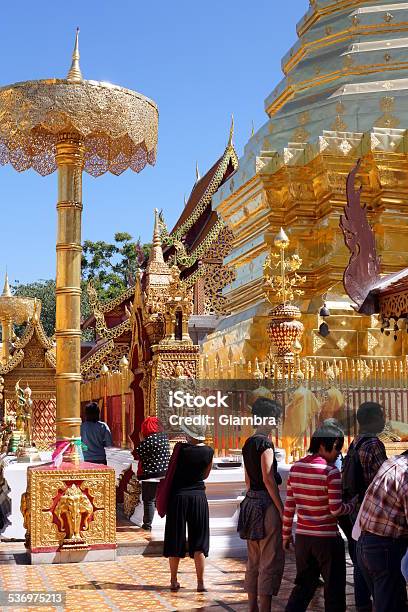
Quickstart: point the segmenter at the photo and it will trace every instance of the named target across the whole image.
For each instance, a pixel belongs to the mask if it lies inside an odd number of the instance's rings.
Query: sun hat
[[[185,420],[180,420],[180,426],[183,432],[193,439],[200,441],[204,441],[206,438],[206,434],[207,426],[204,424],[192,424],[186,425]]]

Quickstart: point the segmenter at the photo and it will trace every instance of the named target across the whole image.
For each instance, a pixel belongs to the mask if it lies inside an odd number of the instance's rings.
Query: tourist
[[[246,497],[241,504],[238,528],[241,538],[247,540],[248,557],[245,578],[245,589],[248,594],[249,611],[270,612],[272,597],[278,594],[284,570],[284,554],[282,540],[282,528],[283,506],[278,489],[281,479],[277,471],[277,463],[274,451],[274,446],[270,438],[274,425],[259,426],[253,435],[247,439],[242,449],[247,489]],[[261,397],[256,400],[252,408],[253,416],[272,418],[277,422],[281,414],[281,406],[275,401]]]
[[[100,410],[97,402],[90,402],[85,408],[85,419],[81,424],[80,433],[81,431],[81,439],[85,447],[83,451],[85,461],[93,463],[107,465],[105,448],[113,446],[112,436],[109,428],[107,424],[100,420]]]
[[[401,455],[392,458],[383,463],[367,491],[359,515],[358,524],[361,534],[357,544],[357,562],[364,575],[373,597],[375,612],[402,612],[408,610],[406,583],[401,571],[401,563],[407,551],[408,545],[408,450]]]
[[[137,474],[137,478],[142,484],[142,498],[144,507],[144,511],[142,529],[151,531],[155,510],[155,505],[157,489],[160,479],[164,477],[168,467],[170,456],[170,447],[168,437],[160,420],[157,417],[151,416],[145,419],[141,426],[141,431],[139,435],[140,441],[139,445],[135,449],[135,456],[139,460]]]
[[[334,464],[344,444],[344,434],[338,426],[330,425],[323,425],[314,432],[310,442],[309,455],[298,461],[291,467],[288,480],[283,522],[283,535],[284,547],[288,549],[292,539],[292,527],[295,510],[297,514],[297,522],[295,546],[297,574],[295,584],[286,607],[286,612],[301,612],[306,610],[319,584],[320,573],[324,580],[325,612],[346,612],[346,567],[344,543],[338,531],[337,518],[343,514],[348,514],[354,510],[355,500],[348,504],[342,503],[341,478],[340,473]]]
[[[205,559],[208,555],[209,549],[209,511],[204,482],[211,470],[214,450],[205,444],[206,425],[187,425],[182,421],[181,426],[187,438],[187,442],[180,445],[171,490],[166,517],[166,521],[164,541],[164,556],[169,558],[171,577],[171,591],[177,591],[180,587],[177,577],[180,558],[184,558],[186,553],[186,525],[188,529],[188,548],[189,556],[194,559],[197,578],[197,592],[205,592],[204,578]]]
[[[357,421],[359,425],[359,434],[351,444],[343,463],[342,478],[343,494],[345,501],[349,501],[358,494],[358,503],[353,513],[347,516],[343,516],[339,522],[342,529],[347,537],[349,553],[354,567],[354,589],[355,603],[357,612],[371,612],[372,608],[371,594],[370,589],[359,567],[356,557],[356,543],[351,534],[361,503],[368,488],[381,466],[387,459],[385,447],[377,435],[383,431],[385,424],[383,409],[378,403],[370,402],[364,402],[357,411]]]

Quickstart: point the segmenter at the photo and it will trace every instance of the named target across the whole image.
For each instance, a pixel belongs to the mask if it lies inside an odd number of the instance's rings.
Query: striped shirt
[[[296,510],[298,519],[296,533],[302,535],[325,537],[334,537],[338,534],[337,517],[341,515],[351,513],[354,507],[352,503],[346,504],[342,503],[342,488],[340,471],[333,465],[329,465],[324,458],[316,454],[306,456],[291,467],[287,485],[287,495],[284,508],[283,531],[283,537],[291,537],[294,514]]]

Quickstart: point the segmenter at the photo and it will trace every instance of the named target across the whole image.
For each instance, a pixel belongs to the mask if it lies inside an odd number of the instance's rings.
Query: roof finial
[[[159,212],[156,207],[154,210],[155,221],[154,219],[154,229],[153,234],[152,247],[149,254],[147,266],[146,270],[147,274],[155,272],[155,264],[164,264],[160,226],[160,217]]]
[[[76,32],[75,44],[72,56],[72,61],[70,69],[67,76],[67,81],[72,82],[82,82],[83,79],[79,63],[80,56],[79,51],[79,27],[77,27]]]
[[[159,224],[159,212],[157,208],[155,208],[154,211],[155,220],[154,221],[153,242],[152,241],[153,247],[160,247],[161,249],[162,244],[161,240]]]
[[[184,195],[184,206],[188,205],[187,204],[187,198],[185,193]]]
[[[234,130],[234,116],[232,113],[231,118],[231,122],[229,138],[228,142],[228,146],[232,146],[233,142]]]
[[[196,182],[198,182],[201,178],[198,165],[198,160],[196,163]]]
[[[251,126],[251,137],[253,137],[255,133],[254,121],[252,119]]]
[[[5,297],[10,297],[12,296],[10,287],[9,282],[7,271],[6,270],[4,285],[2,296]]]

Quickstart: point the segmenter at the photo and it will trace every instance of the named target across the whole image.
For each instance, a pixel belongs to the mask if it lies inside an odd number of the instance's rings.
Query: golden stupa
[[[284,77],[265,100],[266,122],[247,142],[237,170],[221,187],[212,199],[213,206],[234,231],[234,245],[227,262],[236,268],[236,279],[225,288],[223,295],[228,298],[231,313],[206,340],[202,351],[213,361],[216,355],[220,362],[264,360],[269,350],[269,339],[267,334],[269,306],[264,292],[263,265],[272,248],[275,235],[282,226],[290,238],[289,254],[297,254],[302,261],[301,273],[306,276],[303,297],[295,301],[301,310],[305,331],[302,341],[304,355],[320,357],[401,356],[407,353],[407,333],[398,332],[397,339],[382,334],[377,318],[357,316],[344,291],[342,277],[350,255],[345,246],[339,219],[346,201],[346,178],[358,159],[362,159],[358,179],[374,230],[383,274],[408,266],[407,145],[408,112],[406,102],[408,83],[408,63],[406,53],[406,39],[408,28],[408,5],[401,0],[378,3],[371,0],[320,0],[311,3],[305,16],[297,25],[298,40],[282,60]],[[325,302],[329,311],[330,335],[319,335],[320,313]]]

